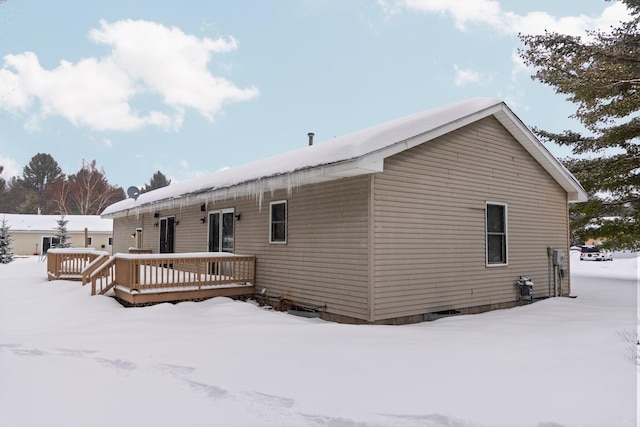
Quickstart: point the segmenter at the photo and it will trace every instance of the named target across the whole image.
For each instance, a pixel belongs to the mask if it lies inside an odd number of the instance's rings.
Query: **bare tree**
[[[69,197],[70,193],[70,187],[69,182],[65,179],[60,179],[48,185],[43,192],[43,199],[45,200],[44,213],[47,214],[55,214],[66,215],[71,212],[70,199]]]
[[[83,215],[97,215],[109,205],[125,198],[125,194],[121,187],[110,185],[105,176],[104,167],[99,169],[96,165],[96,159],[89,163],[83,159],[80,171],[68,177],[68,195],[72,211],[75,213]]]

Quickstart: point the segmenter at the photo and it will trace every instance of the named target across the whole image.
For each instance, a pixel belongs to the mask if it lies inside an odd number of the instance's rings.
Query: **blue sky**
[[[601,0],[525,1],[513,0],[273,0],[205,1],[111,0],[106,2],[31,0],[8,0],[0,5],[0,161],[6,177],[22,174],[22,169],[37,152],[52,154],[66,174],[78,172],[83,158],[104,168],[108,181],[125,188],[146,183],[157,169],[176,182],[305,146],[308,132],[314,132],[316,143],[389,120],[474,97],[502,98],[528,126],[553,131],[583,128],[569,117],[576,108],[547,86],[531,80],[532,69],[526,69],[517,57],[518,33],[540,34],[546,29],[580,36],[586,29],[607,28],[629,17],[622,3]],[[571,153],[565,149],[549,147],[553,154],[561,158]]]

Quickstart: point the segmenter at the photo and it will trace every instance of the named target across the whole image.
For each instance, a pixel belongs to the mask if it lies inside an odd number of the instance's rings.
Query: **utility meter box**
[[[564,255],[564,254],[563,250],[559,249],[553,249],[552,254],[552,264],[555,266],[559,266],[563,265]]]
[[[534,286],[533,282],[530,278],[521,276],[516,282],[516,286],[519,288],[521,297],[525,297],[525,296],[530,298],[533,299],[533,286]]]

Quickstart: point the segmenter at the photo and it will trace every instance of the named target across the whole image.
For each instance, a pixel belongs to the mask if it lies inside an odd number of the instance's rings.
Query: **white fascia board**
[[[339,164],[335,169],[330,171],[328,176],[337,178],[350,177],[375,173],[383,172],[384,166],[384,158],[379,158],[364,156],[362,158]]]

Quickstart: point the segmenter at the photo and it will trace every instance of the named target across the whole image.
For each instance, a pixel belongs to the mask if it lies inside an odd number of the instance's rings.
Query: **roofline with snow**
[[[213,203],[217,201],[247,197],[256,196],[258,205],[262,204],[263,195],[268,192],[284,189],[291,190],[300,186],[330,181],[348,177],[370,174],[383,171],[383,162],[360,161],[356,159],[349,160],[299,169],[294,171],[246,181],[222,187],[204,189],[185,193],[177,197],[171,197],[101,214],[105,218],[114,218],[125,217],[132,213],[136,215],[157,211],[163,209]]]
[[[214,182],[210,187],[184,192],[179,195],[140,203],[132,199],[126,199],[107,208],[102,216],[106,218],[115,218],[155,211],[168,208],[182,207],[228,199],[252,196],[257,197],[257,203],[261,205],[264,193],[282,189],[290,190],[301,186],[344,178],[382,172],[384,168],[384,159],[444,135],[489,116],[494,116],[523,147],[556,181],[567,193],[567,199],[571,202],[586,201],[588,196],[586,192],[577,180],[548,150],[504,102],[496,100],[486,100],[483,107],[398,141],[394,141],[373,151],[349,158],[327,163],[301,167],[292,171],[277,172],[267,176],[242,181],[216,187]],[[278,155],[272,161],[277,161]]]

